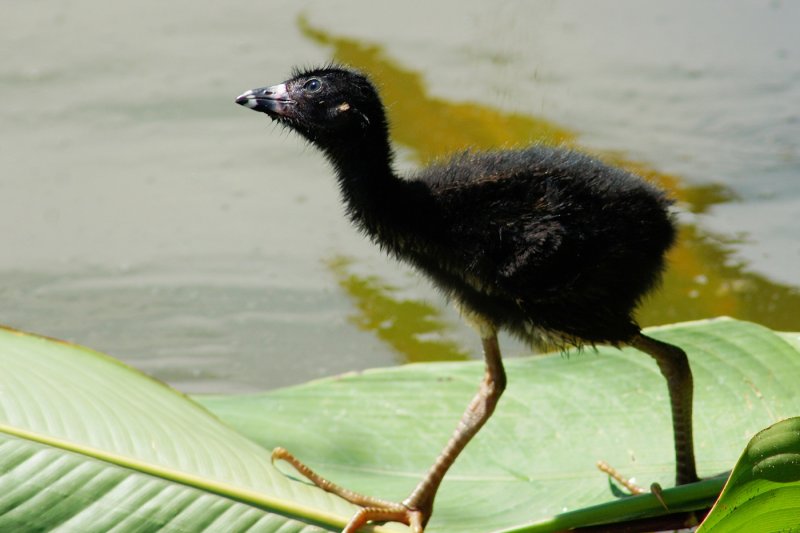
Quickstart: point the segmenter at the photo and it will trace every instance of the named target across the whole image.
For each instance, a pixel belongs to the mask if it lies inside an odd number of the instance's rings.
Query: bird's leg
[[[412,509],[423,509],[428,516],[432,509],[435,495],[445,474],[464,448],[490,417],[506,385],[506,378],[496,334],[492,329],[491,335],[483,336],[482,341],[486,366],[483,380],[477,393],[468,406],[451,438],[423,479],[403,504]]]
[[[319,487],[362,507],[351,519],[342,533],[353,533],[371,521],[396,521],[409,525],[415,533],[422,532],[431,515],[435,496],[446,473],[463,449],[490,417],[506,385],[506,379],[496,334],[493,329],[482,338],[486,368],[483,381],[478,392],[468,406],[451,438],[426,475],[410,495],[401,504],[363,495],[341,487],[321,477],[293,456],[283,448],[278,448],[273,451],[273,460],[279,459],[287,461],[304,476]],[[489,328],[482,329],[488,332]]]
[[[683,350],[678,347],[646,336],[639,333],[630,340],[628,344],[646,353],[655,359],[662,375],[666,378],[671,405],[676,461],[676,484],[680,485],[698,481],[695,462],[692,428],[693,379],[687,356]]]

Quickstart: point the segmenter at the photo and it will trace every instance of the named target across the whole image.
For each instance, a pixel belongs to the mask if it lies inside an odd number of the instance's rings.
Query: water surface
[[[639,318],[647,325],[728,314],[784,330],[800,330],[800,237],[796,228],[800,204],[800,6],[787,2],[528,2],[495,6],[485,2],[290,2],[205,4],[187,1],[120,3],[35,0],[9,3],[0,22],[0,228],[0,323],[74,341],[108,352],[189,393],[259,390],[341,372],[408,361],[479,357],[477,337],[422,279],[383,256],[346,224],[328,165],[314,149],[232,102],[242,90],[283,80],[292,66],[344,61],[372,73],[379,82],[388,107],[401,169],[410,169],[457,149],[514,146],[536,141],[571,145],[633,169],[668,188],[678,201],[682,235],[661,290],[644,303]],[[508,354],[526,354],[525,346],[505,342]]]

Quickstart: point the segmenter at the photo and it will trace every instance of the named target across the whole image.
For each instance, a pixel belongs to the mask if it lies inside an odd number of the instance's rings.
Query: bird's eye
[[[322,84],[320,80],[316,78],[312,78],[307,81],[304,85],[304,89],[310,92],[316,92],[321,88]]]

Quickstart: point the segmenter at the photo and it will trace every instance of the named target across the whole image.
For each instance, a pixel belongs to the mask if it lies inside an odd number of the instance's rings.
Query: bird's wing
[[[522,281],[529,282],[536,271],[546,267],[561,250],[567,236],[566,229],[553,205],[548,202],[546,183],[540,180],[492,176],[459,184],[451,184],[436,191],[436,199],[443,217],[442,226],[448,229],[447,239],[464,263],[466,270],[482,277],[491,276],[495,282],[514,285]]]

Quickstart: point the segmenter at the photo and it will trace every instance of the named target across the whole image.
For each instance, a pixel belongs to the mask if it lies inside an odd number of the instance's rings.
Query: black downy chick
[[[678,485],[697,481],[692,436],[692,378],[686,354],[679,348],[643,335],[632,314],[640,299],[660,281],[665,253],[673,244],[676,232],[665,193],[634,175],[572,150],[535,145],[521,150],[466,152],[402,178],[394,170],[386,115],[377,90],[365,75],[339,65],[293,73],[288,82],[245,92],[235,102],[265,114],[302,135],[325,154],[334,169],[349,218],[366,235],[387,252],[419,269],[453,302],[481,335],[487,371],[479,390],[444,450],[414,492],[400,504],[352,493],[317,476],[285,450],[277,449],[273,456],[291,462],[318,485],[363,507],[344,531],[355,531],[368,521],[400,521],[421,532],[432,513],[434,497],[449,466],[491,415],[506,383],[496,333],[500,328],[533,345],[631,345],[654,357],[667,381],[672,409]]]

